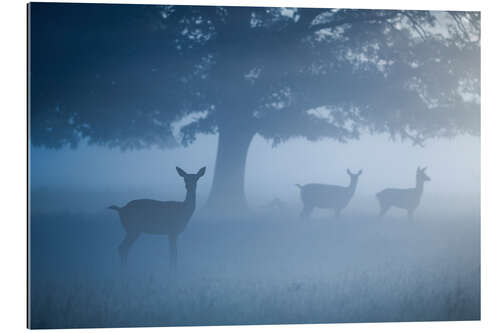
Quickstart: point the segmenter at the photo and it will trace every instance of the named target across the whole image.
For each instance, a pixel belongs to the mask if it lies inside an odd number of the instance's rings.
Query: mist
[[[231,220],[203,217],[203,207],[210,189],[216,144],[216,136],[201,136],[192,146],[170,150],[124,151],[93,147],[55,151],[31,148],[31,222],[32,316],[36,327],[79,327],[326,322],[400,321],[405,320],[458,320],[479,318],[479,238],[479,139],[470,137],[431,141],[423,149],[404,142],[391,142],[388,137],[367,136],[346,145],[327,140],[311,143],[296,138],[276,147],[259,137],[254,138],[249,153],[245,183],[251,216]],[[192,173],[206,165],[207,175],[200,179],[197,194],[199,201],[194,217],[179,240],[179,268],[175,273],[168,269],[168,240],[165,236],[142,235],[132,247],[127,271],[121,270],[117,248],[124,234],[117,214],[105,208],[111,204],[125,205],[129,201],[141,198],[183,201],[185,194],[182,180],[174,170],[177,165]],[[316,209],[307,221],[299,218],[302,205],[296,183],[348,184],[347,168],[354,170],[363,169],[355,194],[338,220],[330,209]],[[415,187],[415,168],[425,165],[432,180],[426,184],[414,221],[409,223],[404,210],[392,209],[380,220],[375,193],[387,187]],[[121,303],[143,304],[119,310],[106,306],[106,300]],[[56,287],[58,292],[48,304],[45,292]],[[73,302],[73,308],[63,310],[66,302]],[[268,205],[277,198],[282,206]]]
[[[293,139],[275,147],[260,136],[255,137],[250,147],[246,165],[245,188],[249,205],[256,207],[264,205],[277,198],[295,205],[300,204],[299,194],[293,185],[297,183],[319,183],[347,185],[349,180],[346,169],[364,169],[364,174],[358,185],[353,203],[360,199],[374,202],[374,194],[386,187],[413,187],[415,183],[414,174],[417,166],[428,166],[433,179],[425,188],[426,197],[440,196],[457,198],[465,196],[478,197],[480,190],[480,138],[463,135],[453,139],[440,139],[429,141],[425,147],[415,147],[410,142],[392,141],[385,134],[377,136],[366,134],[359,140],[343,144],[327,139],[312,143],[300,138]],[[61,150],[30,147],[30,180],[32,192],[40,201],[32,202],[32,211],[48,211],[99,212],[109,203],[115,203],[117,194],[121,201],[147,197],[162,200],[182,200],[185,194],[182,181],[175,172],[176,165],[191,171],[207,165],[207,174],[199,185],[197,193],[201,206],[207,198],[213,178],[217,140],[217,135],[201,135],[192,145],[168,150],[155,149],[139,151],[124,151],[84,145],[77,149],[66,148]],[[43,200],[43,195],[50,195],[53,200]],[[99,201],[94,200],[95,195],[101,195]],[[64,205],[59,205],[60,200],[66,200]]]

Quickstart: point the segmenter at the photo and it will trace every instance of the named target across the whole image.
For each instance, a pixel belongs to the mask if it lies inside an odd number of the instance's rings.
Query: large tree
[[[218,133],[218,147],[213,182],[208,204],[213,208],[230,207],[237,210],[245,209],[244,178],[247,152],[253,137],[258,134],[276,144],[297,136],[312,140],[332,138],[342,142],[359,138],[361,130],[389,134],[391,138],[409,139],[418,146],[430,138],[468,133],[480,135],[480,14],[476,12],[444,12],[385,10],[350,10],[232,7],[87,5],[65,4],[32,4],[31,9],[31,138],[32,144],[56,148],[66,145],[76,146],[79,141],[124,148],[170,147],[177,143],[172,124],[181,124],[180,143],[186,145],[194,142],[197,133]]]

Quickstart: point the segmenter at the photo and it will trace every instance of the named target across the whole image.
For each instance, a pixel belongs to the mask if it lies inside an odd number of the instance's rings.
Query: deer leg
[[[300,215],[301,218],[305,218],[309,217],[313,209],[313,206],[307,205],[305,203],[302,211]]]
[[[128,254],[131,247],[138,237],[140,233],[132,232],[127,232],[124,238],[120,244],[118,248],[119,256],[120,254],[121,262],[122,266],[125,266],[127,262]]]
[[[170,262],[170,268],[172,269],[176,269],[177,265],[177,235],[173,236],[170,236],[169,239],[169,244]]]
[[[408,219],[411,223],[414,219],[414,211],[413,209],[409,209],[408,212]]]
[[[389,205],[381,204],[380,205],[380,210],[379,217],[380,217],[384,216],[390,207]]]

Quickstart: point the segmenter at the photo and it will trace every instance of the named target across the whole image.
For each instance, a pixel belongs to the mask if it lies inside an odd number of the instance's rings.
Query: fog
[[[259,136],[254,139],[249,152],[245,183],[251,215],[228,220],[203,215],[203,204],[210,189],[216,143],[216,136],[202,136],[189,148],[126,152],[93,147],[55,151],[31,148],[31,315],[33,327],[81,327],[303,323],[479,319],[480,293],[479,139],[468,137],[431,141],[424,148],[411,146],[408,142],[393,142],[384,137],[367,136],[346,145],[327,140],[311,143],[296,138],[274,148]],[[184,183],[175,171],[176,164],[193,173],[206,164],[208,172],[199,181],[197,211],[178,241],[179,265],[176,271],[170,270],[168,240],[165,236],[141,235],[131,249],[127,269],[120,266],[117,248],[124,235],[117,213],[104,208],[111,204],[124,205],[132,199],[184,200]],[[301,202],[298,189],[292,184],[313,182],[347,185],[349,181],[345,168],[363,169],[355,194],[338,220],[329,209],[316,209],[308,220],[300,219]],[[415,168],[426,165],[431,181],[427,182],[414,221],[409,222],[405,211],[394,208],[382,219],[377,218],[378,206],[374,194],[386,187],[415,187]],[[274,198],[281,200],[283,206],[266,206]]]
[[[424,199],[436,195],[447,197],[480,196],[480,141],[479,137],[461,136],[456,138],[431,140],[424,147],[414,146],[408,141],[392,141],[385,135],[365,135],[357,140],[345,144],[326,139],[316,142],[310,142],[299,138],[288,141],[275,147],[260,136],[254,137],[248,153],[245,178],[245,190],[249,205],[255,207],[264,205],[277,198],[285,202],[300,204],[299,192],[293,184],[318,183],[348,185],[349,179],[345,169],[357,170],[364,169],[352,203],[365,200],[364,204],[369,205],[377,192],[387,187],[415,187],[415,171],[418,166],[427,167],[432,181],[426,184]],[[164,150],[156,149],[137,151],[125,151],[85,145],[75,150],[70,148],[55,150],[32,147],[30,151],[31,190],[33,195],[39,195],[39,201],[32,201],[32,212],[47,211],[97,212],[111,204],[125,204],[132,199],[151,198],[159,200],[182,200],[186,194],[182,180],[174,170],[177,165],[192,173],[203,166],[207,166],[207,174],[199,183],[197,191],[199,206],[203,205],[209,193],[215,164],[215,154],[217,147],[217,135],[201,135],[191,146]],[[43,194],[50,195],[51,200],[43,200]],[[66,201],[64,205],[59,205],[61,199]]]

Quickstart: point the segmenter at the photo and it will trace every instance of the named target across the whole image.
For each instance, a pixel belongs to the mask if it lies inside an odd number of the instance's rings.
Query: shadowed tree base
[[[198,215],[213,221],[226,220],[234,219],[235,220],[243,220],[247,218],[252,215],[252,211],[245,202],[235,202],[220,200],[215,200],[203,206],[198,212]]]

